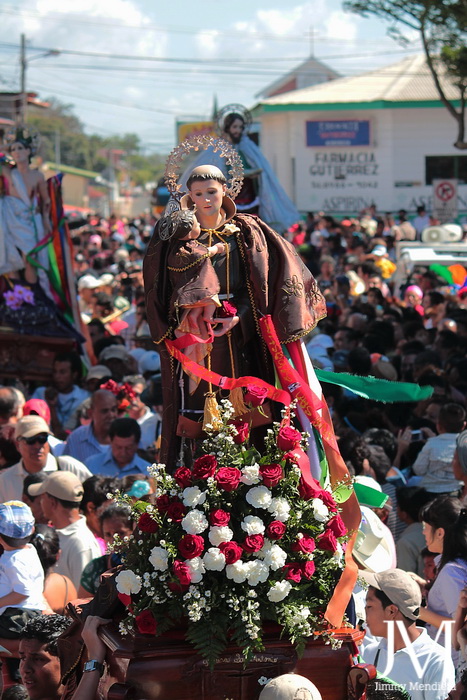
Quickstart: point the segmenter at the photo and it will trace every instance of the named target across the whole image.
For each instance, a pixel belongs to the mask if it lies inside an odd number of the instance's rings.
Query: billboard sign
[[[306,143],[307,147],[365,146],[370,146],[370,124],[369,120],[325,120],[321,121],[306,121]]]

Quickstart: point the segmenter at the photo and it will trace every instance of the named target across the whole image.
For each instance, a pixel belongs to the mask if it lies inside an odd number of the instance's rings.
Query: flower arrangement
[[[18,310],[25,303],[33,306],[35,303],[34,293],[30,289],[26,288],[21,285],[14,285],[13,290],[10,290],[3,293],[6,305],[13,310]]]
[[[118,410],[119,414],[125,414],[131,404],[136,399],[136,394],[132,386],[127,383],[119,384],[111,379],[100,385],[99,389],[104,389],[109,391],[115,395],[118,401]]]
[[[137,528],[126,542],[115,541],[126,567],[115,577],[118,595],[127,608],[127,616],[120,624],[120,632],[159,635],[186,620],[187,624],[186,638],[211,665],[230,642],[242,648],[246,662],[254,652],[263,649],[262,635],[263,621],[277,622],[301,654],[309,635],[320,632],[326,636],[324,613],[342,568],[347,532],[332,494],[312,479],[305,481],[296,460],[308,437],[290,425],[291,410],[285,409],[282,420],[268,429],[263,456],[249,442],[249,424],[233,420],[233,406],[225,399],[220,406],[220,424],[207,427],[208,436],[203,445],[203,454],[195,460],[191,469],[181,466],[170,476],[163,465],[147,467],[157,484],[154,504],[138,502],[132,506]]]

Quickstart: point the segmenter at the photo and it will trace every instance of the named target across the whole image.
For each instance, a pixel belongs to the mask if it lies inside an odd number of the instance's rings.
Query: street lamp
[[[26,38],[24,34],[21,34],[21,53],[20,57],[21,77],[21,122],[26,123],[27,109],[26,76],[27,65],[33,60],[50,56],[55,56],[60,55],[60,50],[51,49],[27,58],[26,55]]]

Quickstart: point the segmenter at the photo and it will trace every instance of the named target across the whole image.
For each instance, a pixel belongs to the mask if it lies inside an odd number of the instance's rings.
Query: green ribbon
[[[315,368],[316,375],[320,381],[340,386],[364,398],[379,401],[385,403],[408,402],[417,402],[431,397],[433,393],[433,387],[429,386],[420,386],[414,383],[400,382],[394,382],[369,376],[359,376],[346,373],[337,373]]]

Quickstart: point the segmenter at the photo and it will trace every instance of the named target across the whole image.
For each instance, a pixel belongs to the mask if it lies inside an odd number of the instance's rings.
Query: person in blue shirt
[[[146,474],[147,462],[136,454],[141,436],[141,428],[135,419],[129,418],[117,418],[112,423],[109,430],[110,444],[104,452],[92,456],[85,462],[92,473],[104,476],[121,477],[131,474]]]

